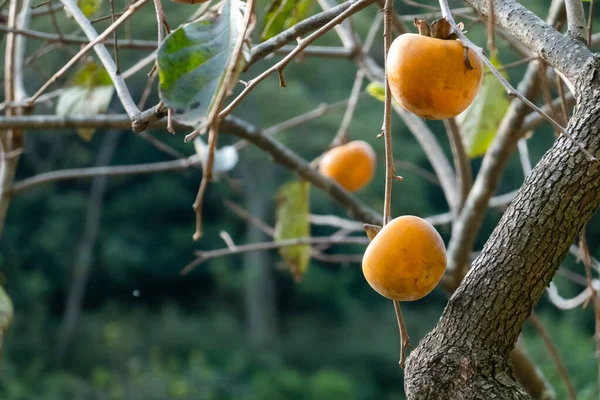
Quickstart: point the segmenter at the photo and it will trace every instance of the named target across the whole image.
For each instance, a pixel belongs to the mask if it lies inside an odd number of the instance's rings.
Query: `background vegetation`
[[[98,235],[93,247],[92,266],[80,320],[64,354],[58,354],[66,297],[82,235],[91,182],[71,181],[39,187],[13,200],[0,246],[1,281],[14,302],[16,318],[5,339],[0,381],[0,398],[10,400],[115,399],[139,400],[194,399],[305,400],[403,399],[402,372],[398,367],[398,334],[392,305],[368,287],[358,264],[329,264],[312,261],[304,280],[296,285],[275,252],[214,259],[204,264],[186,278],[178,273],[193,257],[193,250],[224,247],[219,231],[227,231],[237,245],[266,239],[225,207],[222,200],[231,199],[273,225],[273,195],[280,185],[294,176],[253,148],[242,151],[240,162],[230,175],[236,184],[224,179],[210,186],[205,203],[205,238],[193,243],[194,217],[191,207],[202,174],[199,169],[109,180]],[[347,99],[354,79],[355,67],[346,60],[307,58],[286,68],[287,88],[281,90],[275,77],[267,79],[234,113],[260,127],[268,127],[322,104]],[[111,166],[168,160],[167,156],[127,130],[119,132],[98,131],[88,144],[70,131],[30,132],[17,179],[50,170],[94,165],[100,147],[108,134],[119,135]],[[581,399],[597,398],[597,363],[594,352],[594,320],[592,308],[560,312],[543,299],[537,311],[560,350]],[[395,186],[393,215],[412,214],[423,217],[448,211],[441,189],[413,171],[398,167],[405,181]],[[308,160],[316,157],[326,148],[339,126],[343,109],[280,135],[280,139]],[[413,344],[434,326],[447,300],[440,290],[403,308]],[[375,138],[381,127],[382,103],[366,96],[360,102],[350,129],[350,137],[369,141],[382,158],[384,144]],[[76,48],[59,45],[25,70],[28,91],[37,90]],[[529,352],[564,399],[564,389],[545,345],[528,324],[523,335]],[[408,130],[394,117],[395,158],[431,170],[420,148]],[[137,38],[156,38],[155,13],[149,2],[130,22]],[[358,196],[376,209],[383,207],[384,167],[380,167],[375,180]],[[537,161],[555,138],[549,127],[541,127],[529,141],[533,161]],[[311,213],[344,215],[344,211],[315,189],[311,194]],[[504,175],[499,194],[518,188],[524,178],[516,156]],[[172,28],[178,26],[196,7],[165,2],[165,10]],[[151,133],[185,154],[193,154],[193,146],[183,144],[183,130],[174,136],[157,129]],[[597,217],[587,228],[591,254],[599,258],[600,223]],[[363,38],[376,11],[371,7],[352,19]],[[488,216],[477,245],[480,249],[502,213],[493,210]],[[135,99],[141,96],[147,79],[141,72],[128,81]],[[581,288],[558,275],[555,281],[564,295],[577,293]],[[484,26],[467,23],[470,37],[481,45],[485,43]],[[142,52],[123,50],[120,55],[123,66],[134,64]],[[500,39],[500,61],[506,64],[517,59]],[[32,28],[52,32],[49,18],[34,19]],[[396,0],[396,10],[404,15],[423,11]],[[76,25],[58,12],[61,31],[74,32]],[[449,148],[442,124],[430,122],[448,153]],[[563,267],[583,274],[583,265],[568,257]],[[545,16],[545,0],[529,0],[532,9]],[[331,253],[364,250],[359,246],[337,246]],[[338,44],[336,36],[329,33],[316,44]],[[268,59],[251,68],[250,77],[274,61]],[[511,82],[519,80],[524,68],[510,69]],[[314,226],[312,235],[330,234],[331,229]],[[36,50],[43,42],[28,40],[28,50]],[[372,50],[382,62],[382,46],[379,42]],[[111,112],[121,112],[118,100],[113,100]],[[221,135],[220,144],[232,143],[232,137]],[[450,227],[440,227],[440,232],[447,239]],[[148,104],[159,101],[154,90]],[[267,4],[259,0],[260,14]],[[475,159],[472,166],[477,169],[481,159]],[[125,2],[116,0],[117,9]]]

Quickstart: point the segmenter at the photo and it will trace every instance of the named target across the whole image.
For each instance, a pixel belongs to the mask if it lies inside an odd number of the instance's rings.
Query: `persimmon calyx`
[[[458,37],[450,24],[445,18],[441,18],[436,20],[430,25],[427,21],[423,19],[419,19],[415,18],[413,22],[417,28],[420,35],[445,40],[456,40]],[[464,25],[462,22],[457,25],[461,32],[464,28]]]
[[[382,228],[381,226],[369,224],[364,224],[363,227],[367,236],[371,242],[373,240]]]
[[[444,18],[437,19],[430,25],[426,20],[415,18],[413,22],[421,35],[443,40],[454,40],[458,39],[458,36],[448,21]],[[474,70],[468,58],[468,47],[464,46],[464,62],[467,70]],[[456,25],[462,32],[464,29],[464,24],[461,22]]]

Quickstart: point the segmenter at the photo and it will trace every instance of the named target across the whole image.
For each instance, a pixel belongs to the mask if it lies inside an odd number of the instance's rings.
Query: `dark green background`
[[[0,371],[0,399],[12,400],[115,399],[140,400],[193,399],[338,399],[403,399],[402,371],[398,368],[398,331],[391,302],[376,294],[365,281],[358,264],[340,265],[312,262],[303,282],[296,285],[275,252],[218,258],[206,263],[184,278],[178,272],[193,258],[193,250],[223,248],[219,232],[226,230],[237,244],[268,240],[223,206],[223,199],[234,200],[273,225],[274,193],[283,182],[296,177],[252,147],[242,152],[240,162],[230,175],[242,184],[233,188],[224,179],[210,185],[204,207],[205,237],[193,243],[194,215],[191,207],[201,178],[201,170],[109,179],[81,317],[65,357],[55,357],[73,264],[83,230],[91,181],[79,180],[41,186],[13,199],[0,246],[0,270],[3,283],[14,302],[16,318],[4,341],[3,365]],[[233,113],[264,128],[324,104],[348,97],[356,71],[353,62],[307,58],[286,68],[287,89],[280,88],[275,77],[268,78]],[[581,399],[597,399],[593,309],[559,312],[543,298],[537,310],[562,355]],[[56,169],[91,166],[107,133],[100,130],[89,144],[70,131],[30,131],[17,179]],[[375,139],[381,128],[383,104],[370,97],[360,101],[350,129],[350,138],[370,141],[380,157],[376,179],[356,196],[377,210],[383,207],[384,174],[382,141]],[[398,169],[405,181],[394,186],[393,215],[412,214],[423,217],[448,211],[441,189],[411,171]],[[279,139],[309,161],[322,153],[337,131],[343,110],[280,134]],[[437,290],[423,300],[404,304],[403,309],[413,345],[433,327],[447,300],[444,292]],[[128,130],[120,133],[112,165],[136,164],[170,159]],[[27,88],[31,94],[77,50],[77,46],[59,47],[25,70]],[[394,157],[431,170],[422,150],[397,116],[393,117]],[[565,398],[564,389],[549,354],[534,330],[526,324],[523,338],[529,351],[559,392],[558,398]],[[150,1],[131,21],[135,38],[156,39],[155,15]],[[533,160],[538,160],[554,139],[553,132],[545,126],[538,129],[529,142]],[[311,213],[345,215],[343,210],[315,188],[311,194]],[[497,193],[517,189],[524,178],[515,154],[505,173]],[[164,1],[170,26],[177,27],[196,7]],[[160,129],[151,133],[189,156],[194,146],[183,144],[184,129],[173,136]],[[352,20],[363,39],[377,10],[373,6]],[[600,223],[597,217],[588,227],[588,238],[593,255],[599,257]],[[502,214],[490,210],[476,245],[479,250]],[[140,98],[146,82],[145,70],[128,81],[136,100]],[[564,296],[577,294],[582,288],[559,276],[554,280]],[[120,54],[123,70],[147,53],[123,49]],[[470,38],[485,46],[484,26],[467,22]],[[448,141],[440,122],[428,122],[449,155]],[[499,38],[500,62],[507,63],[518,59]],[[275,61],[271,59],[256,64],[242,79],[251,79]],[[31,28],[53,32],[49,17],[35,19]],[[545,17],[546,0],[523,2]],[[422,11],[396,0],[396,10],[405,15]],[[74,23],[58,13],[62,32],[74,32]],[[569,256],[563,265],[583,275],[583,266]],[[361,246],[337,246],[332,252],[363,252]],[[510,82],[519,83],[524,67],[510,70]],[[339,45],[337,37],[330,33],[316,44]],[[313,226],[312,235],[332,234],[332,229]],[[382,62],[382,43],[375,44],[372,54]],[[44,42],[28,40],[28,51],[36,51]],[[117,99],[113,101],[110,112],[123,113]],[[52,113],[54,108],[40,105],[36,113]],[[220,144],[232,143],[235,138],[222,134]],[[450,227],[439,228],[447,242]],[[155,89],[148,104],[158,102]],[[261,16],[267,1],[258,1]],[[472,161],[476,171],[481,160]]]

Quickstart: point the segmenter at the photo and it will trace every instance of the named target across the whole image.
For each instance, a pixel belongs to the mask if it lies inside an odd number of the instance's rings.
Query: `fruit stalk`
[[[391,218],[391,205],[392,187],[393,181],[396,177],[393,157],[391,131],[391,111],[392,107],[391,92],[386,72],[385,87],[384,118],[382,132],[385,142],[386,176],[383,219],[382,225],[385,226]],[[409,338],[404,320],[401,311],[399,302],[393,300],[400,333],[400,358],[399,363],[400,367],[404,369],[406,355],[405,351],[409,344]],[[384,63],[387,69],[387,59],[391,43],[391,36],[393,0],[386,0],[384,10]]]

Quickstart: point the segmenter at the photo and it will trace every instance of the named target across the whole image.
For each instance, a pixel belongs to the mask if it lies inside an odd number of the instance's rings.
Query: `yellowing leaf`
[[[2,344],[5,331],[9,328],[13,320],[14,310],[12,302],[10,298],[1,285],[0,287],[0,354],[1,356],[3,346]]]
[[[309,211],[309,193],[310,185],[304,181],[292,181],[286,183],[280,187],[276,195],[276,222],[274,240],[279,243],[283,240],[298,238],[306,238],[310,236]],[[288,265],[296,281],[300,281],[307,268],[310,260],[311,252],[311,245],[297,245],[295,246],[280,247],[279,252]]]
[[[504,87],[493,74],[484,74],[482,83],[478,93],[473,102],[466,110],[457,117],[457,122],[461,129],[462,138],[469,157],[474,158],[484,155],[492,141],[501,122],[509,106],[510,102]],[[494,54],[490,59],[496,68],[500,69],[502,67]]]
[[[14,310],[12,302],[10,298],[3,288],[0,285],[0,332],[6,331],[12,323]]]
[[[369,94],[376,99],[382,102],[386,101],[385,100],[385,88],[382,82],[373,82],[369,83],[369,84],[366,89],[367,93]]]
[[[97,64],[93,61],[89,61],[88,63],[76,71],[70,82],[70,86],[63,90],[63,91],[58,99],[55,112],[60,116],[92,116],[104,113],[108,110],[114,91],[111,79],[105,69]],[[86,141],[90,141],[95,132],[95,128],[83,128],[78,130],[79,136]]]
[[[261,36],[261,40],[266,40],[289,28],[302,20],[309,14],[311,7],[314,3],[314,0],[272,0],[267,9],[265,26]]]
[[[86,17],[89,17],[97,13],[100,9],[102,5],[103,1],[104,0],[78,0],[77,4],[78,6]]]

